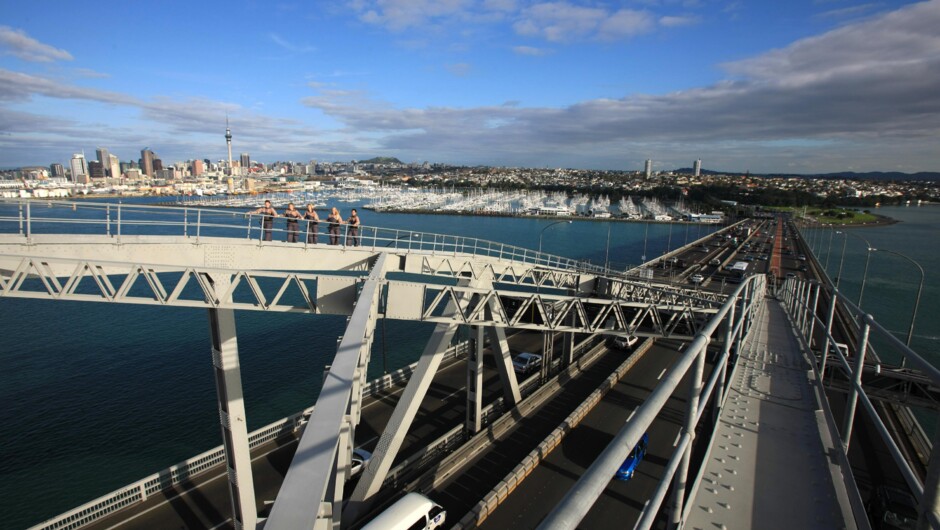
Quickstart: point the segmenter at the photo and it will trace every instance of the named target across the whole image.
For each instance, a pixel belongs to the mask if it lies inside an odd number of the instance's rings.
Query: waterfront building
[[[154,153],[149,148],[145,148],[141,153],[140,166],[144,175],[148,177],[153,177],[154,173]]]
[[[83,153],[75,153],[70,162],[70,169],[73,183],[80,184],[88,184],[88,166]]]
[[[110,153],[109,158],[109,164],[108,173],[111,178],[117,178],[121,177],[122,173],[120,166],[120,162],[118,157]]]
[[[88,161],[88,172],[89,176],[93,179],[104,179],[106,175],[105,168],[100,161],[96,160]]]
[[[110,169],[110,154],[108,149],[100,147],[96,149],[97,161],[101,168],[103,172],[102,178],[105,176],[113,176],[108,174]],[[95,178],[94,173],[91,177]]]
[[[701,172],[701,163],[702,163],[701,159],[698,159],[694,161],[693,166],[693,173],[695,177],[699,177]]]

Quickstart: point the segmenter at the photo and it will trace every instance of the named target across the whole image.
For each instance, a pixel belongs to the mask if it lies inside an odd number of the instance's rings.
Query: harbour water
[[[0,510],[8,528],[24,528],[220,444],[206,313],[198,310],[107,304],[0,299],[0,330],[5,346],[0,353],[0,423],[5,427],[0,437]],[[541,240],[543,251],[623,268],[681,246],[718,228],[713,226],[581,221],[554,224],[549,219],[377,213],[359,211],[365,225],[476,237],[535,249]],[[237,325],[250,430],[303,409],[315,401],[325,365],[329,364],[344,324],[344,317],[238,312]],[[892,226],[857,230],[877,246],[881,244],[920,261],[929,272],[914,342],[916,350],[939,358],[940,323],[933,317],[940,310],[939,249],[924,242],[936,242],[940,225],[940,207],[884,209],[881,213],[904,221]],[[891,329],[906,330],[916,285],[911,275],[897,273],[910,265],[880,255],[872,258],[863,305],[885,321]],[[380,375],[384,356],[391,371],[417,359],[431,328],[422,324],[389,321],[387,341],[375,340],[370,376]],[[865,251],[850,237],[846,252],[841,289],[848,292],[859,287]],[[835,236],[830,267],[837,267],[842,235]],[[341,203],[344,215],[357,203]]]

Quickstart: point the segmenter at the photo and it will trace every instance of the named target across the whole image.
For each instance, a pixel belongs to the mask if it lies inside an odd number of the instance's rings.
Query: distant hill
[[[940,182],[940,172],[922,172],[914,173],[892,172],[842,172],[838,173],[814,174],[800,174],[782,173],[760,174],[752,173],[751,176],[768,177],[786,177],[809,178],[866,180],[883,181],[929,181]],[[700,173],[711,175],[719,174],[732,175],[742,175],[746,172],[725,172],[702,169]],[[693,168],[679,168],[673,172],[689,174],[693,172]]]
[[[394,157],[377,157],[367,160],[362,160],[358,163],[367,164],[402,164],[401,161]]]

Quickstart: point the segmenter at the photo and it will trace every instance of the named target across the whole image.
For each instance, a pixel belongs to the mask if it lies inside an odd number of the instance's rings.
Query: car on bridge
[[[372,453],[361,448],[355,448],[352,452],[352,456],[350,464],[350,478],[359,474],[369,462],[372,457]]]
[[[868,512],[873,529],[907,530],[915,528],[918,519],[917,504],[912,495],[906,491],[889,486],[881,485],[875,491],[868,505]]]
[[[512,364],[515,372],[520,375],[525,375],[538,370],[541,366],[542,362],[542,356],[538,354],[528,352],[524,352],[515,356],[512,360]]]
[[[610,341],[610,345],[615,348],[621,350],[631,350],[635,344],[639,341],[639,337],[631,335],[632,336],[619,336],[615,337]]]
[[[690,281],[694,284],[699,284],[704,281],[704,276],[701,274],[694,274],[690,277]]]
[[[645,433],[631,452],[617,472],[615,476],[616,480],[626,481],[630,480],[634,475],[638,465],[643,459],[646,453],[649,441],[648,433]]]
[[[721,262],[721,260],[717,258],[714,258],[709,261],[709,265],[714,266],[720,266]]]

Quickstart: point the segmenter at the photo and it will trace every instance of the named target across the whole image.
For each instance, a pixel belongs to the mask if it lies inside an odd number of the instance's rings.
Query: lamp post
[[[857,305],[861,309],[865,286],[866,284],[870,261],[872,251],[874,250],[868,240],[856,234],[850,234],[856,237],[865,242],[867,250],[866,261]]]
[[[829,227],[830,231],[830,235],[827,252],[825,265],[824,269],[828,272],[829,263],[831,254],[832,246],[832,242],[833,236],[835,232],[830,223]]]
[[[836,233],[843,235],[844,239],[842,249],[839,268],[837,275],[836,282],[836,289],[838,290],[840,284],[842,273],[845,253],[847,241],[847,233],[842,231],[836,231]]]
[[[565,223],[569,224],[573,221],[567,220],[561,221],[556,221],[546,226],[540,231],[538,251],[540,255],[542,251],[542,237],[545,231],[553,225]]]
[[[608,222],[607,225],[608,226],[607,237],[605,256],[605,263],[604,267],[606,270],[609,266],[609,249],[610,245],[611,227],[612,226],[610,222]]]
[[[907,256],[901,253],[889,250],[881,249],[869,249],[873,251],[888,253],[906,259],[915,266],[919,270],[921,277],[919,286],[912,312],[911,321],[906,341],[906,345],[910,347],[911,342],[914,330],[915,322],[925,282],[925,272],[923,268],[918,262]]]

